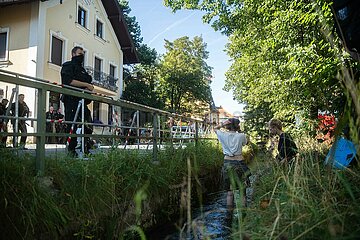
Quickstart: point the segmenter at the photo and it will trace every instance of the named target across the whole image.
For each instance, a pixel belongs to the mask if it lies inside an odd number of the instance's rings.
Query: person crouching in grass
[[[279,162],[280,164],[291,163],[293,162],[296,156],[297,152],[297,147],[293,139],[290,134],[286,133],[282,130],[282,124],[280,120],[276,119],[271,119],[268,125],[269,125],[269,129],[270,137],[277,136],[279,136],[279,140],[277,148],[278,150],[278,154],[276,158]]]

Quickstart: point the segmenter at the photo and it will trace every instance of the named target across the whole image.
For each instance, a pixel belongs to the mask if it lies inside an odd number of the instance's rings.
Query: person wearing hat
[[[245,174],[246,180],[245,184],[249,186],[249,176],[251,175],[250,171],[248,167],[244,161],[242,154],[242,149],[247,143],[247,136],[243,133],[240,132],[240,120],[236,118],[230,118],[223,122],[219,125],[215,126],[215,130],[217,137],[221,144],[224,155],[224,162],[222,172],[223,178],[224,188],[227,192],[227,206],[229,210],[232,210],[234,205],[234,197],[233,190],[237,189],[236,185],[243,181],[242,179]],[[245,186],[244,191],[243,199],[245,199]]]

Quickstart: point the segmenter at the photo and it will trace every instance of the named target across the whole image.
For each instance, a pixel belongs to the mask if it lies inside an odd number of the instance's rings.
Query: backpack
[[[330,149],[327,155],[324,163],[325,165],[330,164],[331,164],[333,168],[338,169],[343,169],[349,166],[352,160],[355,158],[356,154],[356,150],[355,146],[351,141],[346,139],[342,137],[340,137],[340,138],[336,140]]]
[[[338,35],[349,50],[354,50],[360,52],[360,0],[333,0],[333,4],[335,28]]]

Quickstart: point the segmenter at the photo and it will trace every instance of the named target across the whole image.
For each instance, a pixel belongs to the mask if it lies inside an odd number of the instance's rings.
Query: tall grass
[[[146,226],[145,222],[158,221],[149,209],[163,208],[162,211],[165,217],[173,210],[174,206],[162,206],[164,199],[168,199],[174,185],[181,183],[187,174],[187,159],[190,159],[192,171],[195,176],[210,174],[213,169],[221,168],[222,156],[218,146],[208,142],[202,142],[196,147],[190,145],[182,149],[169,148],[159,153],[158,162],[153,162],[151,153],[127,150],[115,150],[94,156],[92,160],[86,161],[57,156],[56,159],[46,159],[45,177],[35,176],[35,160],[30,156],[17,157],[8,151],[1,152],[0,165],[2,181],[0,190],[2,194],[0,201],[2,234],[2,239],[92,239],[120,237],[122,233],[136,229],[140,226]]]
[[[233,235],[238,239],[244,236],[249,236],[251,240],[260,239],[358,239],[360,235],[360,206],[358,200],[360,196],[360,179],[358,167],[343,171],[331,169],[323,164],[327,150],[326,146],[306,139],[300,143],[300,154],[294,164],[287,166],[280,166],[267,154],[260,156],[255,160],[260,177],[256,183],[253,204],[246,211],[246,217],[241,224],[242,230]]]

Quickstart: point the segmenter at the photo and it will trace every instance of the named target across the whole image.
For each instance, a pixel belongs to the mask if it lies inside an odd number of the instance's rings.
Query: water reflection
[[[233,218],[232,213],[229,213],[226,208],[226,193],[220,193],[212,194],[207,197],[208,200],[206,204],[201,207],[194,208],[192,212],[192,219],[190,228],[186,225],[180,230],[174,230],[174,232],[170,232],[165,233],[160,237],[161,233],[157,232],[159,235],[154,238],[149,235],[149,239],[160,239],[175,240],[182,239],[180,240],[211,239],[230,239],[231,231],[231,219]]]

